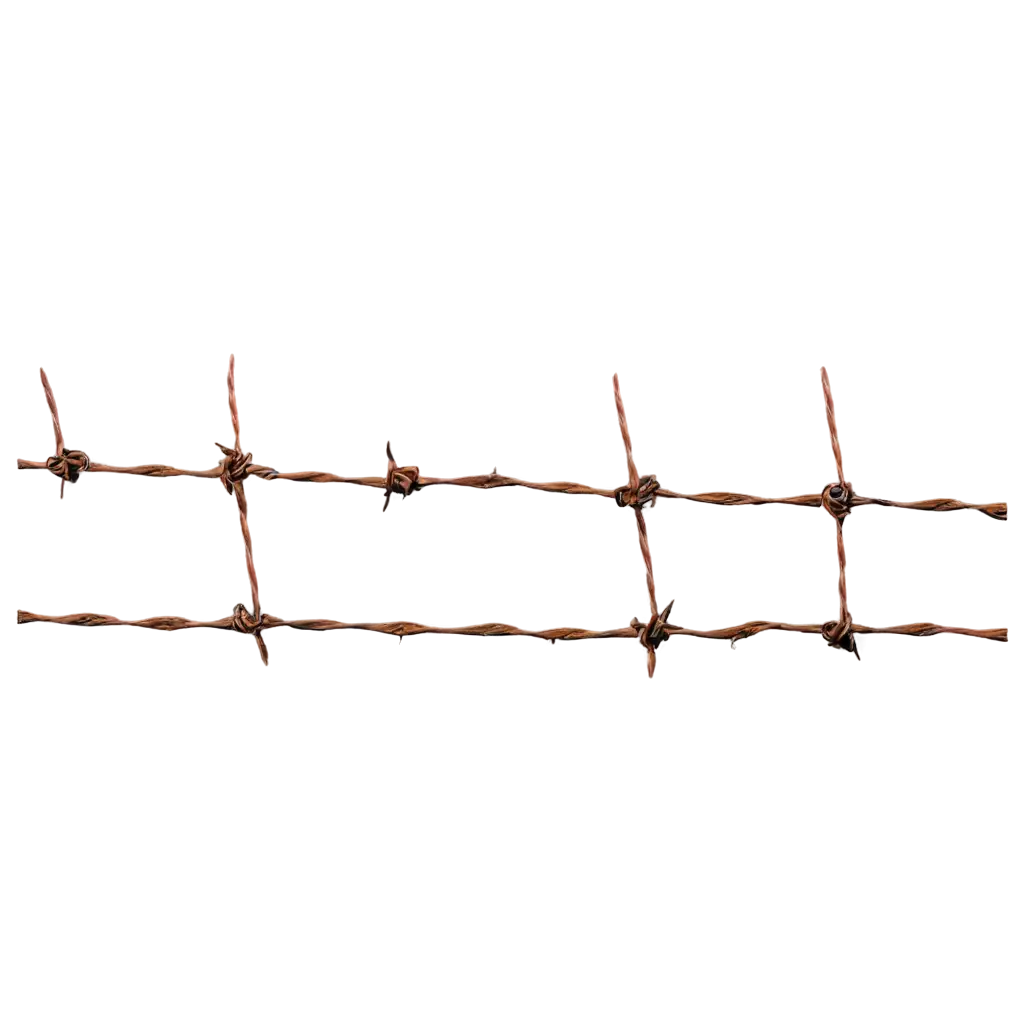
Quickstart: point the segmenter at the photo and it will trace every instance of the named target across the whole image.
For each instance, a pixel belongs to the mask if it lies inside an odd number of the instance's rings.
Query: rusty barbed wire
[[[263,614],[262,630],[344,631],[385,634],[396,637],[428,636],[503,637],[530,637],[540,640],[571,642],[581,640],[636,640],[648,626],[647,622],[637,622],[614,629],[594,630],[581,626],[553,626],[530,629],[505,623],[475,623],[463,626],[440,626],[402,621],[390,623],[354,622],[345,618],[288,618]],[[17,625],[63,626],[88,629],[183,630],[216,630],[240,632],[236,620],[238,612],[219,618],[189,618],[179,615],[158,615],[142,618],[127,618],[90,611],[82,611],[54,614],[18,608]],[[756,621],[725,626],[699,626],[666,624],[662,627],[668,636],[685,636],[708,640],[749,640],[764,633],[796,633],[819,636],[827,625]],[[858,635],[901,636],[919,638],[947,635],[1010,643],[1010,630],[1007,626],[992,627],[944,626],[938,623],[908,623],[886,626],[851,623],[850,632]]]
[[[599,487],[573,480],[529,480],[500,473],[471,473],[459,476],[431,476],[420,472],[411,494],[432,487],[468,487],[481,490],[515,487],[551,495],[580,495],[614,501],[626,488]],[[644,493],[645,499],[672,504],[690,502],[701,505],[744,506],[783,505],[809,509],[822,508],[822,494],[770,496],[745,494],[731,490],[676,490],[659,484]],[[305,486],[321,484],[382,491],[388,484],[388,476],[355,476],[318,470],[281,470],[251,463],[246,472],[246,479],[259,479]],[[1005,502],[977,504],[949,497],[897,499],[856,495],[853,499],[853,508],[874,504],[881,508],[925,512],[979,512],[990,519],[1007,521],[1008,506]],[[87,461],[79,470],[93,476],[105,474],[156,479],[217,480],[223,475],[223,465],[193,469],[159,464],[124,466],[90,461],[81,453],[75,453]],[[47,459],[15,459],[14,468],[19,472],[52,469]]]
[[[18,610],[18,623],[45,622],[81,626],[121,625],[170,631],[189,628],[227,629],[254,636],[264,665],[268,664],[268,653],[262,632],[279,627],[311,630],[360,629],[402,637],[428,633],[479,636],[526,636],[549,640],[624,638],[638,640],[647,652],[648,677],[654,677],[657,647],[675,634],[735,642],[769,630],[821,634],[830,646],[859,655],[855,635],[881,633],[916,636],[952,633],[1006,642],[1007,628],[981,630],[919,623],[888,627],[870,627],[854,623],[848,607],[843,522],[855,506],[871,504],[928,511],[978,510],[992,518],[1006,521],[1007,503],[971,504],[949,499],[903,502],[857,496],[844,475],[830,383],[824,366],[821,375],[829,432],[839,480],[815,494],[781,498],[766,498],[731,492],[681,493],[662,488],[654,475],[638,475],[617,374],[613,376],[614,399],[627,460],[627,483],[613,490],[566,482],[536,483],[497,474],[496,466],[491,474],[453,478],[423,477],[416,466],[399,467],[387,442],[387,473],[385,477],[346,477],[315,471],[284,473],[252,462],[252,453],[242,453],[232,354],[227,378],[229,407],[234,435],[234,447],[216,443],[224,456],[213,470],[191,471],[158,464],[129,467],[93,463],[84,452],[65,449],[55,398],[44,370],[40,374],[55,433],[56,453],[43,463],[18,459],[18,469],[46,469],[61,479],[61,499],[65,482],[75,483],[83,472],[106,472],[155,477],[188,476],[218,479],[237,502],[254,612],[237,603],[231,616],[211,621],[198,621],[170,615],[130,621],[93,613],[51,616]],[[486,489],[515,486],[555,493],[584,494],[613,498],[620,507],[634,509],[650,604],[650,619],[645,623],[634,617],[629,626],[601,632],[570,627],[530,631],[498,622],[464,627],[432,627],[413,622],[349,623],[326,619],[285,620],[261,612],[244,484],[248,476],[304,482],[339,482],[384,489],[386,511],[392,494],[409,495],[428,486],[446,485]],[[668,623],[675,601],[658,611],[650,546],[643,510],[659,497],[726,505],[784,504],[823,508],[836,520],[840,603],[839,618],[820,624],[795,624],[758,620],[718,630],[696,630]]]
[[[653,475],[640,477],[635,466],[629,432],[617,374],[613,378],[613,388],[618,419],[627,459],[628,483],[615,492],[616,502],[621,507],[631,507],[635,513],[642,557],[645,565],[651,615],[647,624],[643,625],[634,617],[630,626],[637,631],[640,643],[647,651],[647,664],[649,678],[653,677],[656,665],[656,650],[660,643],[667,640],[669,635],[666,631],[668,618],[673,606],[674,600],[659,614],[654,581],[652,560],[643,509],[649,501],[652,508],[656,501],[658,482]]]
[[[217,443],[225,457],[222,463],[221,481],[229,495],[233,493],[236,498],[245,549],[247,569],[250,581],[253,610],[251,616],[241,603],[235,606],[232,622],[234,629],[254,636],[264,664],[268,665],[268,652],[261,634],[263,627],[255,567],[253,558],[251,537],[248,525],[248,508],[244,488],[244,481],[252,460],[251,452],[243,456],[241,451],[239,419],[235,392],[234,357],[232,353],[229,362],[228,382],[229,406],[235,438],[234,449]]]
[[[403,499],[420,487],[418,467],[398,467],[392,455],[390,441],[387,441],[386,452],[388,460],[388,471],[385,480],[385,490],[386,494],[383,511],[386,511],[392,494],[401,492]]]
[[[822,627],[822,634],[831,647],[850,651],[860,660],[855,638],[851,630],[852,620],[848,607],[846,577],[846,555],[843,537],[843,522],[850,512],[850,500],[853,494],[852,487],[845,479],[842,466],[842,459],[835,418],[834,405],[826,369],[821,367],[821,378],[826,406],[827,421],[839,479],[838,483],[826,485],[822,492],[822,505],[835,521],[837,533],[837,546],[839,566],[839,582],[840,612],[839,619],[826,622]]]
[[[79,478],[79,474],[90,470],[90,460],[84,452],[76,450],[69,450],[65,447],[55,399],[45,371],[40,367],[40,376],[48,406],[50,410],[55,437],[56,450],[55,455],[47,459],[42,466],[61,478],[60,496],[63,500],[65,482],[75,483]]]

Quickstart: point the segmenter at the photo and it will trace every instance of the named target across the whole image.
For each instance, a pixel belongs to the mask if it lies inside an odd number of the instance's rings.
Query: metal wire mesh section
[[[45,622],[82,626],[124,625],[169,631],[196,627],[230,630],[253,636],[265,665],[269,655],[262,633],[277,627],[311,630],[360,629],[402,637],[427,633],[478,636],[530,636],[552,641],[615,638],[637,639],[646,650],[648,675],[653,677],[659,645],[676,635],[738,641],[767,630],[820,634],[831,647],[860,656],[855,638],[859,634],[886,633],[915,636],[953,633],[1006,642],[1008,629],[969,629],[922,622],[888,627],[871,627],[854,623],[848,605],[843,523],[856,506],[872,504],[927,511],[977,510],[994,519],[1006,521],[1007,503],[971,504],[949,499],[899,502],[856,495],[845,477],[830,383],[824,366],[821,371],[827,422],[839,480],[814,493],[785,498],[766,498],[732,492],[682,493],[663,488],[654,475],[639,476],[617,375],[613,377],[614,399],[626,456],[627,483],[615,489],[602,489],[571,482],[536,483],[496,474],[450,478],[423,477],[416,466],[398,466],[387,443],[387,471],[384,477],[348,477],[320,471],[284,473],[252,462],[252,454],[242,451],[232,354],[227,379],[229,407],[234,435],[234,446],[216,443],[224,458],[211,470],[191,471],[158,464],[122,467],[92,462],[83,451],[66,449],[53,392],[44,370],[39,371],[55,434],[56,454],[41,462],[18,459],[18,469],[46,469],[61,480],[61,499],[65,483],[76,483],[83,473],[115,473],[155,477],[188,476],[219,479],[229,495],[236,499],[251,590],[252,612],[240,602],[229,617],[207,622],[166,615],[133,621],[92,613],[52,616],[18,610],[18,623]],[[628,626],[602,632],[569,627],[532,631],[496,622],[462,627],[434,627],[412,622],[348,623],[325,619],[287,620],[262,612],[249,527],[245,481],[250,477],[320,483],[345,483],[385,490],[385,512],[394,493],[405,497],[426,487],[444,485],[484,489],[515,486],[557,493],[594,495],[610,499],[634,512],[649,597],[649,616],[644,622],[634,617]],[[839,570],[839,617],[820,624],[796,624],[758,620],[723,629],[700,631],[669,623],[674,601],[659,610],[644,510],[662,497],[725,505],[782,504],[824,508],[835,521]]]

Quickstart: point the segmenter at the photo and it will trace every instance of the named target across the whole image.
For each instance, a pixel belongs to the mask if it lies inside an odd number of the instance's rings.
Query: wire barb
[[[852,620],[847,619],[842,621],[832,620],[821,625],[821,634],[832,648],[842,649],[855,654],[859,662],[861,660],[857,649]]]
[[[234,486],[241,485],[248,475],[252,461],[252,454],[247,452],[244,456],[238,448],[231,448],[215,441],[216,446],[221,450],[225,457],[220,464],[221,470],[220,479],[228,494],[234,494]]]
[[[399,467],[393,457],[389,440],[386,446],[388,462],[387,474],[385,480],[385,488],[386,496],[383,511],[387,510],[391,495],[395,493],[401,493],[403,499],[415,490],[420,489],[419,476],[419,470],[417,466]]]
[[[833,518],[841,522],[851,513],[855,496],[851,485],[847,484],[845,486],[838,483],[826,485],[822,492],[822,505]]]
[[[659,490],[659,484],[655,476],[642,476],[636,488],[632,488],[627,485],[622,486],[615,491],[615,499],[618,507],[631,507],[635,509],[641,509],[650,504],[651,508],[655,505]]]
[[[88,456],[81,451],[63,448],[60,453],[47,459],[46,468],[61,479],[61,499],[63,498],[64,482],[77,483],[80,472],[87,472],[90,468],[90,461]]]
[[[631,623],[631,627],[636,631],[639,642],[648,650],[647,661],[649,678],[653,677],[656,664],[656,649],[661,643],[670,639],[670,627],[668,621],[674,603],[673,599],[661,613],[655,612],[647,623],[643,624],[635,616]]]
[[[241,633],[255,636],[256,640],[264,665],[268,665],[268,652],[264,641],[261,635],[262,631],[265,627],[264,616],[260,614],[251,615],[243,603],[239,603],[234,606],[232,621],[232,628]]]

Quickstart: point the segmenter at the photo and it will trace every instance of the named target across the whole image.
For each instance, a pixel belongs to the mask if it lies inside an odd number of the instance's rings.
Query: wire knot
[[[251,614],[243,603],[239,603],[234,607],[232,623],[232,628],[241,633],[258,636],[264,627],[262,612],[258,619]]]
[[[657,492],[660,486],[654,475],[640,477],[637,488],[631,489],[628,484],[618,488],[615,492],[615,499],[619,507],[632,507],[640,510],[649,502],[652,508],[656,502]]]
[[[219,478],[229,495],[234,493],[234,484],[241,484],[248,475],[249,467],[252,462],[252,453],[243,455],[239,449],[229,447],[216,443],[221,450],[225,457],[220,463],[222,471]]]
[[[852,500],[854,496],[852,485],[847,482],[843,485],[837,482],[826,486],[822,493],[822,505],[840,524],[852,510]]]
[[[669,633],[665,627],[669,625],[672,617],[672,601],[665,606],[665,611],[655,611],[642,626],[639,622],[633,625],[639,636],[641,646],[646,650],[655,651],[669,639]]]
[[[403,499],[416,490],[420,489],[419,478],[419,468],[414,466],[399,467],[394,459],[388,441],[386,450],[388,459],[388,468],[385,483],[386,496],[383,511],[387,509],[392,493],[401,493]]]
[[[852,618],[841,621],[832,620],[824,623],[821,628],[822,635],[831,647],[848,651],[855,654],[858,660],[860,660],[856,644],[855,635],[852,631]]]
[[[61,489],[62,497],[64,482],[76,483],[80,473],[88,471],[91,465],[89,457],[82,451],[62,448],[61,454],[48,457],[46,464],[47,469],[62,480]]]

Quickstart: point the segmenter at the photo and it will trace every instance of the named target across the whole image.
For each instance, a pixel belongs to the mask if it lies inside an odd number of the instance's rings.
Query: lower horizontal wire
[[[534,482],[492,473],[454,478],[418,477],[417,489],[433,486],[457,486],[488,490],[506,487],[521,487],[554,493],[583,494],[614,498],[617,490],[597,488],[575,482]],[[808,507],[821,507],[821,493],[776,498],[769,498],[734,492],[709,492],[689,494],[658,487],[655,496],[670,499],[679,499],[726,506],[780,504]],[[973,504],[951,499],[931,499],[914,502],[901,502],[855,495],[850,501],[851,506],[878,505],[928,511],[978,510],[993,518],[1007,520],[1007,506],[1005,502]],[[379,476],[349,477],[318,471],[279,472],[267,466],[253,464],[248,467],[248,476],[302,482],[331,482],[386,489],[387,479]],[[223,471],[223,466],[201,471],[186,470],[159,464],[122,467],[93,463],[84,472],[103,472],[153,477],[189,476],[203,478],[219,478]],[[47,469],[47,463],[18,459],[18,469]]]
[[[353,629],[377,632],[400,637],[422,634],[443,634],[477,636],[529,636],[551,641],[614,638],[636,639],[638,634],[632,626],[602,632],[569,627],[532,631],[501,623],[490,623],[461,627],[434,627],[406,621],[375,623],[349,623],[326,619],[285,620],[269,615],[263,615],[263,630],[279,627],[318,631]],[[210,621],[199,621],[173,616],[154,617],[136,620],[123,620],[112,616],[90,613],[50,616],[19,610],[17,623],[43,622],[79,626],[132,626],[169,631],[191,628],[233,629],[233,617]],[[822,624],[794,624],[758,620],[723,629],[703,631],[672,625],[665,626],[667,634],[736,641],[770,630],[821,634]],[[851,629],[854,633],[923,636],[950,633],[1006,642],[1008,638],[1008,628],[988,629],[971,629],[921,622],[887,627],[875,627],[853,624]]]

